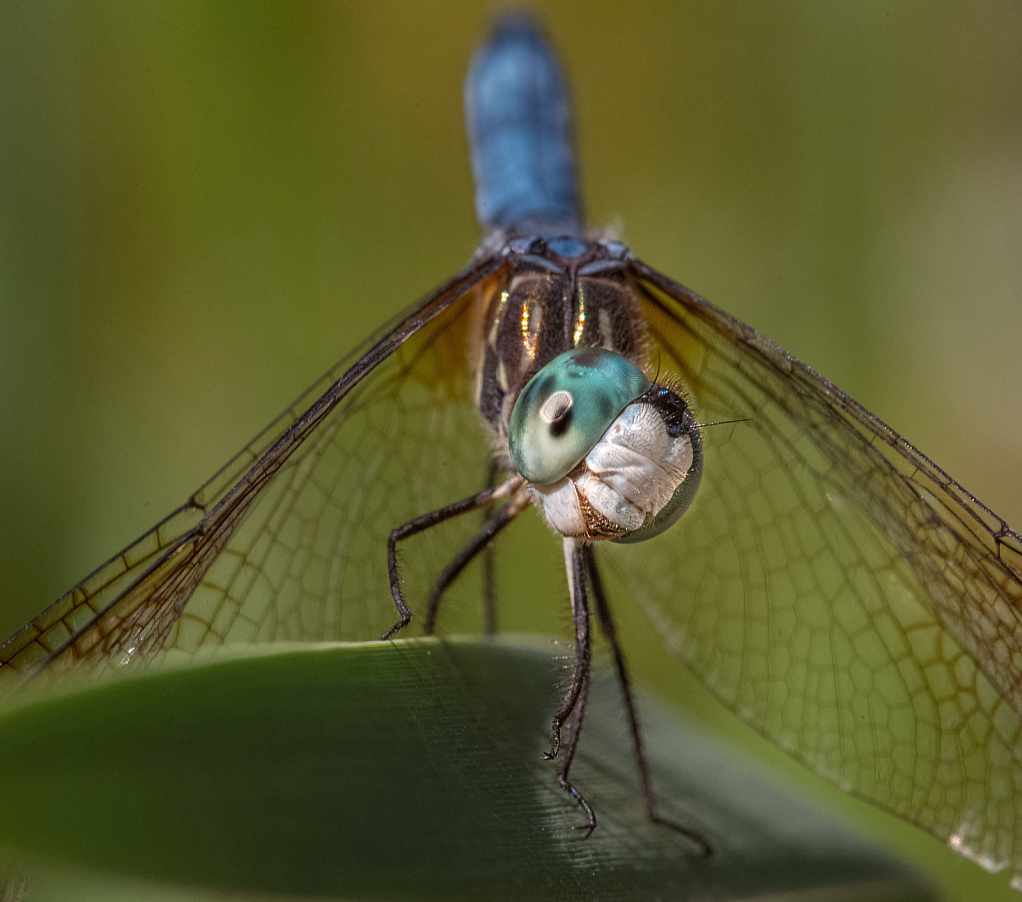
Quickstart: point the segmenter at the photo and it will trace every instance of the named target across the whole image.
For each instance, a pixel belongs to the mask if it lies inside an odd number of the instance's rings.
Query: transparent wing
[[[11,682],[57,665],[108,666],[164,650],[190,654],[205,644],[376,638],[397,618],[387,589],[386,540],[390,530],[413,517],[480,490],[485,484],[491,451],[470,399],[469,332],[475,306],[506,279],[499,257],[485,255],[339,363],[193,496],[187,503],[70,591],[0,647],[0,680]],[[433,576],[415,558],[403,572],[410,595]],[[456,546],[462,534],[479,526],[475,521],[438,531],[429,541]]]
[[[685,379],[699,421],[744,420],[704,431],[705,471],[694,505],[672,529],[645,544],[609,547],[604,555],[623,592],[639,602],[672,649],[728,705],[756,729],[821,775],[923,827],[988,866],[1022,866],[1022,539],[898,435],[816,373],[719,309],[636,261],[630,271],[659,351],[659,366]]]

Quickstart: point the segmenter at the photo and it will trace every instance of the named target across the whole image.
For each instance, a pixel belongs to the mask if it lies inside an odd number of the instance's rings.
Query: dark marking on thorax
[[[600,347],[619,352],[645,369],[647,344],[646,329],[638,299],[627,282],[620,262],[610,258],[606,245],[594,241],[577,258],[563,259],[548,249],[542,241],[536,239],[528,254],[513,254],[510,278],[506,288],[491,298],[481,320],[476,357],[476,401],[483,418],[503,444],[506,440],[507,426],[514,403],[529,379],[553,358],[574,347]]]

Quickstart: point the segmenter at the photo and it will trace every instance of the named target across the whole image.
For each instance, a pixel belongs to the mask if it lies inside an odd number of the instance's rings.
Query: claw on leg
[[[581,545],[572,539],[564,539],[564,552],[575,627],[575,661],[571,685],[552,723],[551,750],[544,756],[547,760],[557,757],[561,748],[561,731],[567,723],[570,729],[570,738],[557,771],[558,784],[573,797],[587,817],[586,840],[596,827],[596,819],[590,804],[569,780],[569,772],[577,747],[585,712],[590,682],[591,642],[586,584],[585,563]]]
[[[561,731],[575,710],[582,694],[583,685],[588,679],[591,660],[591,642],[584,562],[581,545],[573,539],[564,538],[564,553],[575,628],[575,660],[571,685],[560,708],[553,718],[551,736],[551,749],[544,757],[549,760],[557,757],[561,743]]]
[[[631,689],[630,680],[622,651],[619,644],[613,619],[597,565],[595,553],[591,547],[587,546],[582,549],[586,574],[592,589],[601,630],[611,648],[635,751],[637,769],[644,797],[647,818],[652,822],[672,829],[699,847],[704,857],[712,857],[714,848],[701,834],[663,817],[658,814],[637,711]]]

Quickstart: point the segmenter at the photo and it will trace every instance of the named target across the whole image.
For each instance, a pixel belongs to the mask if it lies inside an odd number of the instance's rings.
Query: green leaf
[[[598,827],[585,841],[581,811],[556,783],[554,762],[543,761],[551,717],[570,662],[523,643],[418,640],[383,644],[306,646],[218,659],[201,665],[155,671],[25,701],[0,713],[0,845],[14,861],[29,861],[28,875],[54,865],[212,891],[350,899],[736,899],[773,893],[807,899],[929,899],[910,872],[826,817],[791,799],[678,718],[647,701],[641,710],[661,813],[709,838],[716,855],[706,860],[680,833],[646,821],[617,689],[611,678],[596,678],[572,779],[597,811]]]

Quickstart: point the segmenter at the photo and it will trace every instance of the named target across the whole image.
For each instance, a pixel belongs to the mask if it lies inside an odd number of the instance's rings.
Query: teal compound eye
[[[510,418],[508,439],[511,460],[519,474],[534,485],[549,485],[567,475],[592,449],[621,412],[649,389],[651,383],[638,367],[620,354],[597,348],[575,348],[556,357],[534,375],[517,399]]]

